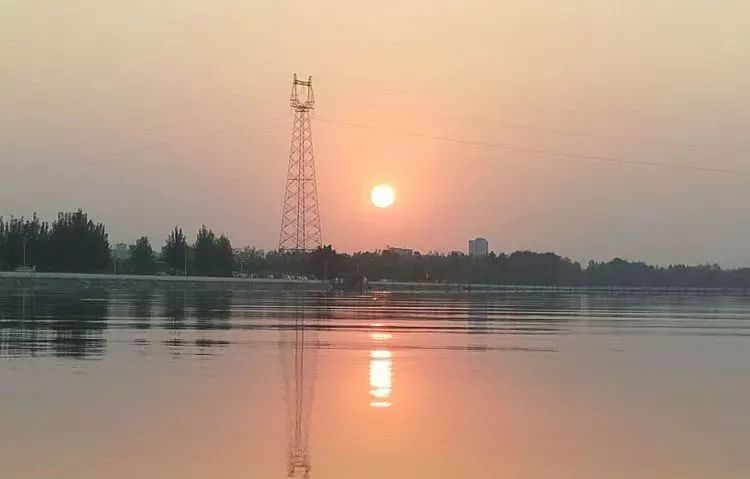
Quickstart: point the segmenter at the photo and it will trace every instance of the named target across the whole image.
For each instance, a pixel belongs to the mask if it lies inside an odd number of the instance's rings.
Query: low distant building
[[[487,256],[489,253],[488,241],[484,238],[478,237],[477,238],[469,240],[468,245],[468,254],[471,256],[476,256],[478,257]]]
[[[414,250],[412,249],[388,246],[384,251],[390,253],[395,254],[401,256],[413,256],[414,254]]]

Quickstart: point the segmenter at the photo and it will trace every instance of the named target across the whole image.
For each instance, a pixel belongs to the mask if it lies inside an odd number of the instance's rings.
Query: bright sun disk
[[[395,199],[395,192],[393,188],[389,185],[385,184],[379,184],[374,187],[371,192],[371,202],[376,206],[380,208],[386,208],[390,206],[394,203]]]

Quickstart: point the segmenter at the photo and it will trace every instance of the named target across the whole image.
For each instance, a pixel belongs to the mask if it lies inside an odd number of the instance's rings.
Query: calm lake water
[[[405,294],[344,295],[192,292],[37,292],[0,291],[0,477],[5,479],[158,478],[285,478],[289,473],[323,479],[503,478],[750,478],[750,297],[525,293],[459,295]]]

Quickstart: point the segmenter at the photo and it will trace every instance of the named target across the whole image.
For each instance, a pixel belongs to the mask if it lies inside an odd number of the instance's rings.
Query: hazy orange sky
[[[313,125],[324,241],[346,251],[399,246],[442,251],[465,250],[468,237],[487,236],[494,251],[552,250],[579,260],[621,257],[658,262],[750,264],[750,128],[749,2],[743,1],[447,1],[309,2],[204,0],[66,1],[0,0],[0,214],[53,216],[57,211],[83,208],[108,225],[111,242],[131,242],[144,233],[158,246],[176,223],[193,233],[201,223],[230,236],[234,244],[276,248],[291,125],[288,98],[292,73],[313,76],[317,105]],[[380,210],[368,203],[369,189],[381,180],[393,184],[399,196],[393,208]]]

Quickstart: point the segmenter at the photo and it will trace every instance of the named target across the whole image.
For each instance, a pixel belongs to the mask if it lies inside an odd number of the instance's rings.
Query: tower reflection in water
[[[308,445],[311,407],[313,396],[316,368],[316,351],[315,338],[317,329],[314,324],[306,323],[304,303],[294,304],[293,326],[289,327],[281,327],[280,349],[282,354],[282,364],[285,381],[285,393],[288,409],[288,440],[287,473],[288,477],[300,477],[309,478],[311,468],[310,453]]]
[[[391,351],[382,347],[370,351],[369,374],[369,384],[370,388],[369,393],[370,398],[369,405],[374,408],[388,408],[392,406],[391,395],[392,397],[392,367],[393,355]],[[379,331],[370,332],[370,338],[380,346],[385,346],[385,342],[389,341],[393,337],[390,333]],[[383,324],[373,324],[373,328],[382,328]]]

